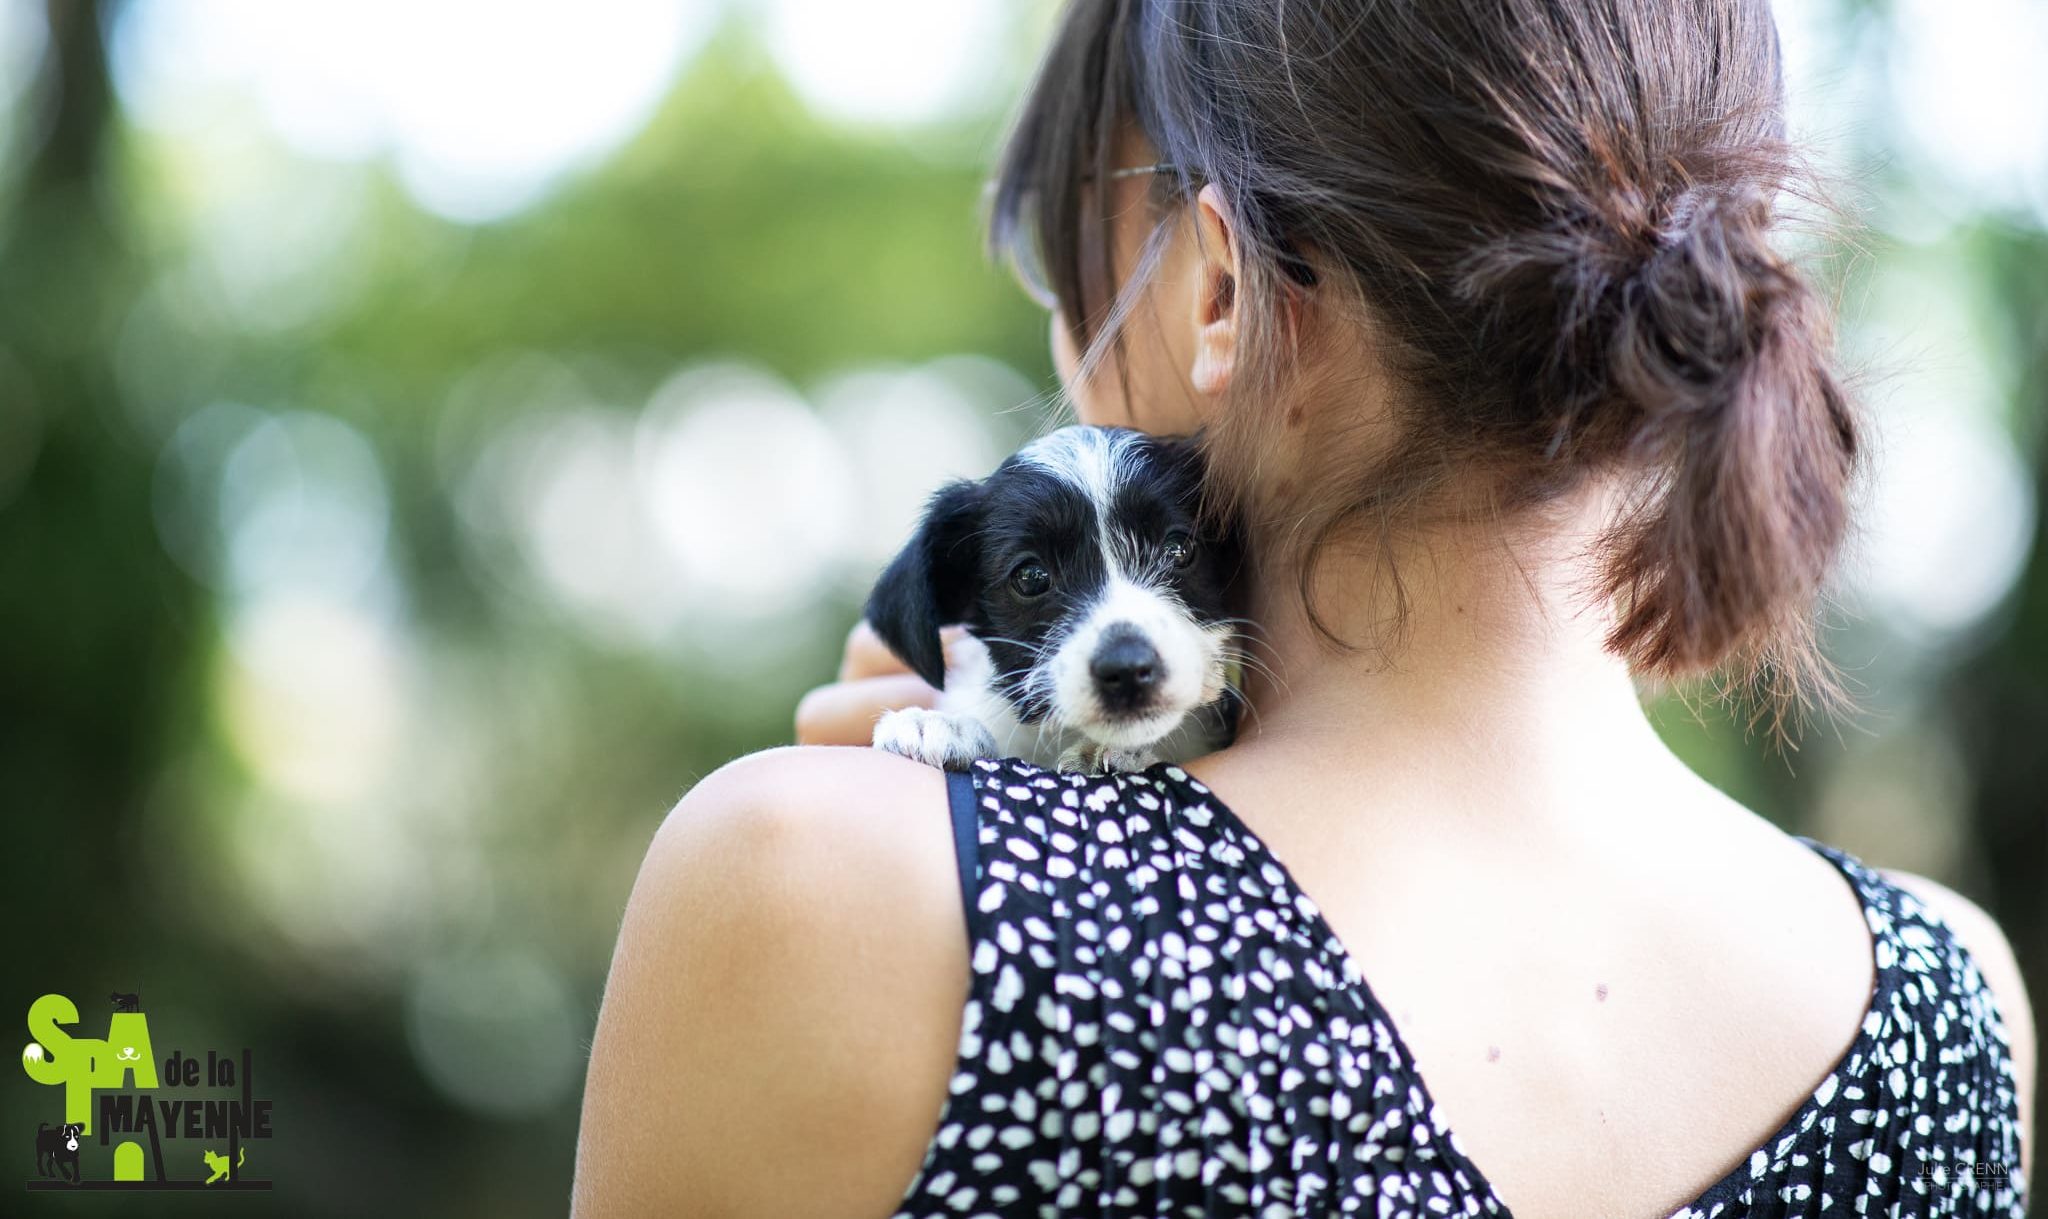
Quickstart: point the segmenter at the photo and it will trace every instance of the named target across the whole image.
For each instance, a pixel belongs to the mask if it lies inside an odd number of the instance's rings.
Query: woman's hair
[[[1171,220],[1205,181],[1221,185],[1240,248],[1237,369],[1228,400],[1203,432],[1222,495],[1237,509],[1254,499],[1258,457],[1295,419],[1280,419],[1276,389],[1302,366],[1292,307],[1305,301],[1369,318],[1381,361],[1400,387],[1395,447],[1317,443],[1284,514],[1295,526],[1261,542],[1286,548],[1308,598],[1321,551],[1347,526],[1389,528],[1459,471],[1491,470],[1503,511],[1544,504],[1600,471],[1628,473],[1629,505],[1603,545],[1600,590],[1618,605],[1608,645],[1644,674],[1672,678],[1732,667],[1773,712],[1839,692],[1814,638],[1817,594],[1844,536],[1859,433],[1853,406],[1831,366],[1830,311],[1769,239],[1780,192],[1821,203],[1785,131],[1779,45],[1766,0],[1072,0],[1019,113],[990,190],[990,253],[1039,268],[1074,332],[1086,376],[1111,349],[1122,373],[1122,320],[1163,251]],[[1166,167],[1149,176],[1159,216],[1129,282],[1117,293],[1104,209],[1118,132],[1136,127]]]

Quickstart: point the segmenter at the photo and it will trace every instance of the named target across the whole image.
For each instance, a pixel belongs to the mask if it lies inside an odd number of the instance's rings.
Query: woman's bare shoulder
[[[642,1213],[688,1203],[698,1214],[887,1214],[916,1171],[947,1093],[969,976],[963,914],[942,773],[868,748],[797,747],[750,755],[704,778],[670,813],[651,844],[627,908],[594,1039],[578,1154],[575,1206],[579,1214]]]

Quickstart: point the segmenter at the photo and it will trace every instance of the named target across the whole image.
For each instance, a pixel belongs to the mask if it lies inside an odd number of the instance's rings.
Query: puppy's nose
[[[1164,678],[1164,664],[1157,650],[1143,634],[1130,627],[1117,627],[1107,633],[1092,656],[1090,668],[1100,698],[1108,709],[1119,711],[1135,710],[1149,702]]]

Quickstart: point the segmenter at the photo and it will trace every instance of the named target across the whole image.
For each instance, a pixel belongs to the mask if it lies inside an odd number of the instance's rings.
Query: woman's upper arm
[[[2028,993],[2014,953],[2001,929],[1984,909],[1944,885],[1921,876],[1887,869],[1884,873],[1940,915],[1951,928],[1978,967],[2001,1014],[2011,1048],[2022,1128],[2022,1168],[2032,1181],[2030,1145],[2032,1141],[2034,1084],[2037,1056],[2036,1030]]]
[[[578,1147],[574,1207],[579,1215],[640,1214],[886,1216],[912,1178],[935,1126],[954,1062],[968,972],[962,908],[940,773],[871,750],[789,749],[753,756],[709,776],[677,806],[654,838],[626,912],[594,1039]]]

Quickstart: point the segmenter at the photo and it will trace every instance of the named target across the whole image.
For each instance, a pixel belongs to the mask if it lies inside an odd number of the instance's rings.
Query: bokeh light
[[[525,1117],[559,1103],[581,1082],[582,1042],[588,1032],[559,973],[529,954],[508,950],[430,962],[421,969],[408,997],[407,1034],[417,1056],[436,1083],[463,1104],[497,1119]]]
[[[761,0],[769,48],[804,98],[822,113],[842,121],[866,124],[926,124],[996,100],[992,84],[1002,78],[996,70],[1017,9],[999,0],[875,0],[857,5],[831,0]]]
[[[642,509],[687,588],[692,610],[708,616],[750,619],[767,610],[805,601],[824,585],[851,539],[856,505],[846,453],[805,400],[766,374],[726,364],[685,370],[662,385],[645,411],[636,438],[632,476]],[[754,507],[745,515],[731,514],[729,506],[745,501]]]
[[[1980,303],[1952,260],[1921,254],[1894,260],[1880,271],[1858,339],[1857,354],[1876,375],[1864,399],[1873,414],[1872,460],[1862,518],[1849,569],[1870,610],[1927,645],[1943,643],[1982,620],[2006,599],[2021,578],[2034,537],[2036,492],[2006,415],[2012,389],[1998,374],[2012,364],[1998,349]]]
[[[1965,5],[1938,0],[1898,0],[1893,17],[1891,97],[1907,151],[1928,166],[1923,180],[1939,192],[1953,214],[1989,207],[2002,210],[2033,206],[2037,222],[2048,223],[2048,77],[2040,69],[2048,57],[2048,7],[2028,0],[1977,0]]]
[[[949,479],[985,476],[1001,457],[991,425],[992,409],[1029,398],[1029,386],[1010,369],[965,355],[919,368],[855,370],[819,388],[822,414],[849,453],[858,482],[860,526],[844,553],[861,579],[869,579],[910,538],[928,497]]]
[[[289,145],[308,155],[346,160],[388,155],[402,183],[424,207],[460,221],[494,220],[532,202],[566,173],[592,165],[632,135],[664,95],[682,59],[702,36],[717,6],[707,0],[575,0],[502,4],[481,0],[292,0],[134,0],[116,27],[112,57],[123,100],[135,120],[169,131],[201,127],[248,104]]]

